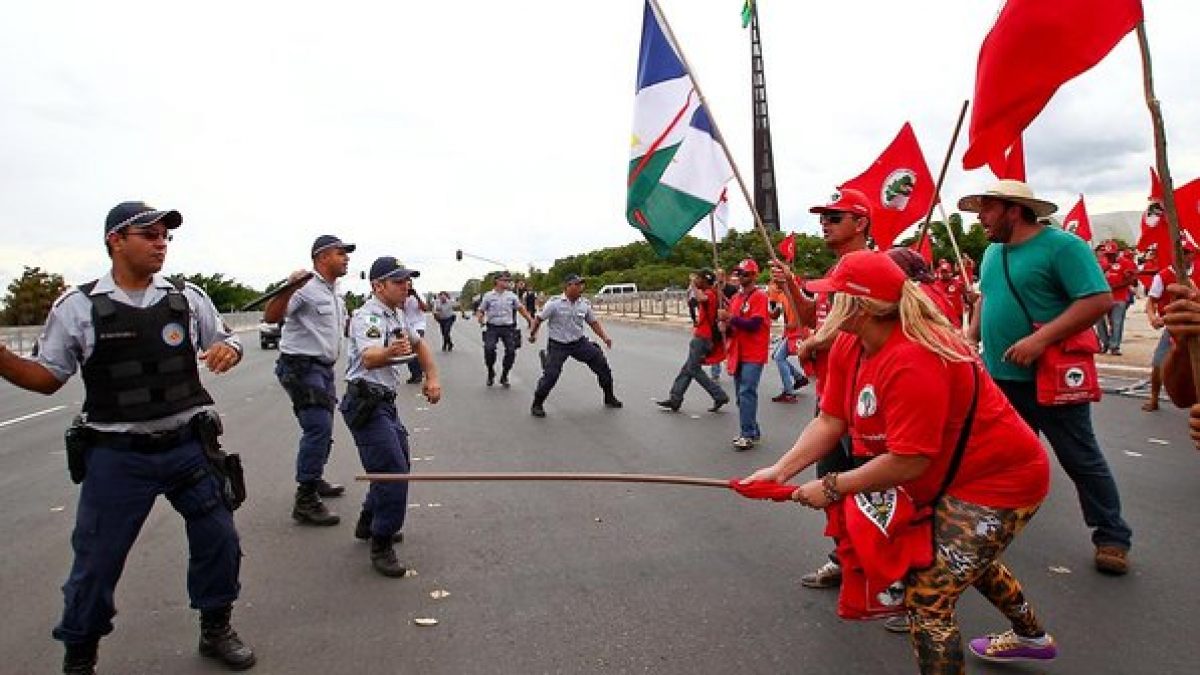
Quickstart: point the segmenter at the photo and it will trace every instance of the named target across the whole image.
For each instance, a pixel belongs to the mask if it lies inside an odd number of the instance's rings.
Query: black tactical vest
[[[144,309],[114,302],[106,295],[90,296],[95,285],[94,281],[79,288],[92,301],[92,319],[95,336],[94,350],[81,369],[86,393],[83,408],[89,422],[136,422],[162,418],[199,406],[210,405],[213,401],[200,382],[196,354],[190,334],[190,310],[180,283],[155,305]]]

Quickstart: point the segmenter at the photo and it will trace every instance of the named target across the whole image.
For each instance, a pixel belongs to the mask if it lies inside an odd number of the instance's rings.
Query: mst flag
[[[990,167],[998,179],[1011,179],[1026,182],[1026,171],[1022,136],[1018,135],[1016,140],[1003,157],[1003,163],[998,163],[999,157],[993,159]]]
[[[778,245],[779,252],[788,264],[793,264],[796,253],[795,233],[789,233]]]
[[[890,248],[898,234],[926,215],[934,197],[934,183],[919,144],[910,124],[906,122],[893,141],[864,173],[844,183],[841,188],[854,188],[865,194],[872,203],[871,235],[881,250]]]
[[[1164,267],[1174,262],[1174,246],[1169,234],[1162,205],[1162,187],[1156,175],[1152,173],[1152,197],[1157,201],[1152,201],[1142,215],[1140,236],[1136,248],[1146,252],[1152,245],[1157,249],[1159,265]],[[1180,234],[1184,241],[1200,241],[1200,179],[1196,179],[1174,190],[1174,196],[1178,213]]]
[[[969,128],[969,144],[963,159],[963,168],[972,169],[988,164],[994,167],[1005,165],[1004,153],[1043,109],[1060,86],[1094,66],[1143,18],[1141,0],[1007,0],[993,27],[984,40],[979,54],[973,106]]]
[[[1084,201],[1083,195],[1080,195],[1078,202],[1063,219],[1062,224],[1062,228],[1066,231],[1075,234],[1085,241],[1090,243],[1093,237],[1089,219]]]
[[[674,245],[699,221],[713,210],[732,172],[713,130],[707,111],[700,103],[697,91],[678,54],[664,33],[649,2],[645,6],[639,58],[626,214],[628,222],[642,232],[658,255],[666,256]]]

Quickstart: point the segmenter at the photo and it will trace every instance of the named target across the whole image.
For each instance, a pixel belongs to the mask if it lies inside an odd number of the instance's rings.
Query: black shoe
[[[244,643],[230,625],[231,607],[217,610],[205,610],[201,612],[201,634],[199,644],[199,651],[201,655],[219,660],[232,670],[245,670],[255,666],[256,658],[252,649]]]
[[[530,412],[532,416],[540,418],[544,418],[546,414],[541,403],[534,402],[531,406]]]
[[[354,533],[354,537],[359,540],[366,541],[372,538],[371,528],[373,513],[363,508],[356,523]],[[403,540],[403,532],[397,532],[391,536],[394,543],[401,543]]]
[[[340,521],[340,516],[328,510],[319,497],[315,481],[298,485],[292,516],[298,523],[322,526],[330,526],[337,525]]]
[[[77,643],[66,643],[63,665],[63,673],[70,675],[95,675],[98,655],[98,639],[89,642]]]
[[[612,394],[607,394],[604,398],[603,403],[605,407],[616,409],[623,408],[623,403]]]
[[[655,404],[660,407],[674,412],[679,412],[682,402],[678,402],[670,400],[660,400],[655,402]]]
[[[508,378],[509,372],[507,369],[501,372],[500,381],[501,386],[506,388],[510,387],[509,379]]]
[[[489,387],[493,386],[495,379],[495,374],[493,370],[489,369],[487,375],[486,385]]]
[[[373,568],[383,576],[395,578],[403,577],[407,569],[399,563],[390,538],[371,537],[370,560]]]
[[[332,497],[340,497],[345,493],[345,489],[344,485],[328,482],[323,479],[317,480],[317,494],[321,497],[325,498]]]
[[[721,408],[725,405],[729,403],[730,399],[727,397],[723,399],[714,400],[713,405],[707,410],[714,413],[719,412]]]

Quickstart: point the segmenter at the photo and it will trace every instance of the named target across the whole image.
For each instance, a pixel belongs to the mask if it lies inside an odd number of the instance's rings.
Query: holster
[[[281,384],[291,399],[294,409],[298,410],[308,407],[321,407],[331,411],[335,409],[335,401],[325,392],[305,383],[303,377],[312,368],[312,359],[301,356],[280,355],[280,362],[283,366],[279,378]]]
[[[69,476],[74,484],[80,484],[86,476],[86,451],[92,441],[92,434],[90,429],[84,425],[81,416],[76,416],[64,433],[64,438]]]
[[[192,422],[211,471],[221,485],[223,498],[228,508],[234,512],[245,500],[247,495],[242,464],[238,454],[230,454],[223,451],[219,439],[223,432],[223,427],[219,417],[215,411],[204,411],[195,416]]]
[[[346,424],[352,429],[358,429],[366,425],[378,407],[382,403],[393,403],[395,399],[395,393],[382,386],[357,380],[349,383],[350,402],[346,410]]]

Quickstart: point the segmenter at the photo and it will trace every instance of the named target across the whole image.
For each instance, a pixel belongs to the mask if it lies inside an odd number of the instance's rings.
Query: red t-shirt
[[[1178,277],[1173,265],[1162,270],[1157,274],[1161,279],[1163,290],[1161,297],[1154,299],[1157,311],[1160,317],[1164,314],[1167,306],[1177,298],[1175,294],[1166,290],[1169,285],[1174,284],[1178,282]],[[1193,265],[1190,275],[1191,282],[1194,287],[1200,288],[1200,265]]]
[[[768,359],[771,321],[769,314],[767,295],[755,286],[749,294],[740,290],[730,301],[729,310],[731,317],[749,319],[755,317],[761,317],[758,330],[749,331],[732,325],[732,338],[736,345],[737,360],[741,363],[766,363]]]
[[[1115,303],[1123,303],[1128,302],[1130,291],[1130,285],[1136,277],[1135,267],[1127,261],[1118,258],[1116,261],[1105,266],[1105,276],[1111,290],[1112,296]]]
[[[715,323],[715,315],[719,308],[717,291],[711,287],[703,291],[706,301],[697,303],[697,322],[693,332],[693,336],[712,341],[713,324]]]
[[[870,356],[863,355],[860,341],[854,335],[840,334],[830,351],[829,372],[821,403],[822,412],[849,422],[854,455],[868,457],[890,452],[899,455],[923,455],[932,460],[926,472],[904,486],[919,505],[928,504],[942,484],[972,397],[972,366],[979,371],[979,397],[972,429],[957,474],[946,493],[965,501],[994,508],[1016,508],[1038,504],[1049,490],[1049,465],[1044,448],[979,362],[948,363],[932,352],[909,340],[898,325],[881,350]]]
[[[955,328],[961,329],[965,304],[960,285],[953,281],[947,282],[939,279],[931,284],[921,283],[920,287],[941,311]]]

